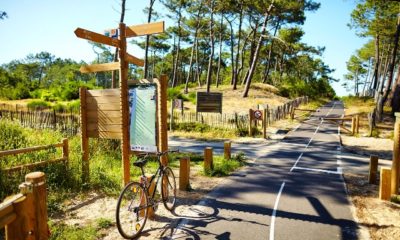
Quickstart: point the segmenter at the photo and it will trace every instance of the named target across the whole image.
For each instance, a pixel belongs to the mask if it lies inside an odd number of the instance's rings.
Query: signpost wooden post
[[[120,23],[118,29],[105,30],[108,36],[80,28],[75,29],[75,34],[77,37],[119,48],[119,62],[96,64],[82,66],[80,70],[83,73],[119,70],[119,102],[115,102],[116,98],[115,92],[107,90],[99,94],[100,96],[87,96],[88,91],[84,88],[80,89],[81,109],[82,149],[82,170],[83,174],[82,178],[85,182],[89,180],[89,156],[88,158],[89,146],[88,141],[89,137],[94,137],[119,138],[121,143],[123,174],[123,181],[124,185],[128,183],[130,179],[130,171],[129,156],[130,158],[129,119],[128,86],[128,64],[130,63],[139,66],[144,66],[144,61],[134,56],[127,53],[127,47],[126,38],[146,35],[160,33],[164,32],[164,22],[157,22],[145,24],[135,25],[127,27],[124,23]],[[164,117],[166,106],[159,104],[158,124],[159,136],[159,150],[164,151],[168,148],[167,143],[166,134],[159,132],[166,129],[166,126],[160,126],[167,123]],[[159,89],[166,85],[166,77],[162,76],[160,80]],[[106,123],[104,123],[100,129],[99,119],[106,119]],[[119,104],[119,113],[112,112],[117,110],[112,104]],[[94,122],[90,122],[89,116],[96,118]],[[91,112],[86,110],[90,106]],[[166,163],[167,159],[163,159],[163,163]],[[91,102],[86,102],[91,97]],[[158,100],[162,99],[160,95]],[[114,36],[110,37],[110,33]],[[89,129],[89,121],[91,125]]]

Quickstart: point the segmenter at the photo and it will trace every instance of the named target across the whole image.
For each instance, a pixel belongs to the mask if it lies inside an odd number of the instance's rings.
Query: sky
[[[27,55],[47,51],[59,58],[68,58],[78,61],[82,60],[89,62],[97,57],[88,41],[75,37],[74,30],[78,27],[100,33],[107,29],[117,27],[120,16],[120,0],[0,0],[0,11],[6,11],[9,17],[4,20],[0,21],[1,40],[0,45],[0,65],[16,59],[24,59]],[[307,19],[303,27],[305,34],[302,41],[313,46],[325,46],[326,49],[322,57],[325,63],[335,70],[332,77],[341,80],[346,72],[346,62],[353,53],[365,43],[367,39],[361,39],[356,36],[354,31],[349,29],[346,24],[350,22],[350,14],[355,5],[354,0],[315,0],[321,3],[321,7],[317,12],[307,13]],[[147,22],[143,9],[148,5],[148,0],[126,0],[127,9],[124,22],[128,25],[141,24]],[[142,50],[130,44],[127,52],[142,59],[144,54]],[[348,94],[339,83],[333,83],[336,93],[340,96]],[[160,13],[163,9],[160,2],[156,1],[155,7]],[[166,28],[174,22],[162,18],[160,20],[166,20]]]

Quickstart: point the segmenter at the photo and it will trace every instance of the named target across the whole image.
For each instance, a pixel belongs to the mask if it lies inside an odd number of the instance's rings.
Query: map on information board
[[[129,90],[130,119],[130,147],[132,151],[149,152],[157,152],[156,136],[156,84],[148,84],[146,85],[139,85],[131,86]]]

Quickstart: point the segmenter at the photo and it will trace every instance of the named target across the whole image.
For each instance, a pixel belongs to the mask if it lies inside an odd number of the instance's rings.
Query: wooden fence
[[[79,115],[72,112],[61,112],[40,110],[34,111],[0,109],[0,119],[7,119],[13,121],[18,121],[22,126],[37,129],[51,129],[60,131],[67,134],[68,136],[72,136],[77,134],[79,130],[80,124],[80,120]]]
[[[212,127],[228,129],[248,129],[249,121],[249,114],[240,114],[236,113],[232,114],[206,113],[199,113],[175,111],[174,110],[173,115],[174,118],[173,121],[175,124],[186,123],[200,123],[205,124]],[[276,107],[272,107],[267,104],[261,104],[257,106],[257,109],[266,109],[267,115],[267,124],[270,125],[277,121],[287,118],[291,113],[293,109],[303,104],[308,103],[308,97],[299,97],[284,104]]]
[[[11,240],[36,239],[45,240],[49,238],[49,231],[47,223],[48,219],[47,208],[47,196],[45,174],[41,172],[34,172],[26,175],[25,178],[25,182],[20,185],[20,193],[16,195],[8,197],[7,199],[0,204],[0,229],[5,228],[5,240]]]
[[[62,139],[64,140],[60,143],[49,145],[43,146],[39,146],[27,148],[19,149],[12,150],[0,151],[0,157],[4,157],[12,155],[24,154],[34,152],[50,149],[59,147],[62,148],[62,156],[59,158],[49,160],[45,160],[38,162],[31,163],[10,167],[0,170],[5,173],[10,173],[24,169],[28,169],[31,170],[37,167],[59,162],[63,162],[68,165],[69,157],[69,148],[68,139]]]

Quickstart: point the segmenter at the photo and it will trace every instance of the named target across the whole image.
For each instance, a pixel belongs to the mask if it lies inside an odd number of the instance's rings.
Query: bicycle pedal
[[[140,223],[136,223],[136,227],[135,225],[136,231],[139,231],[141,226]]]

